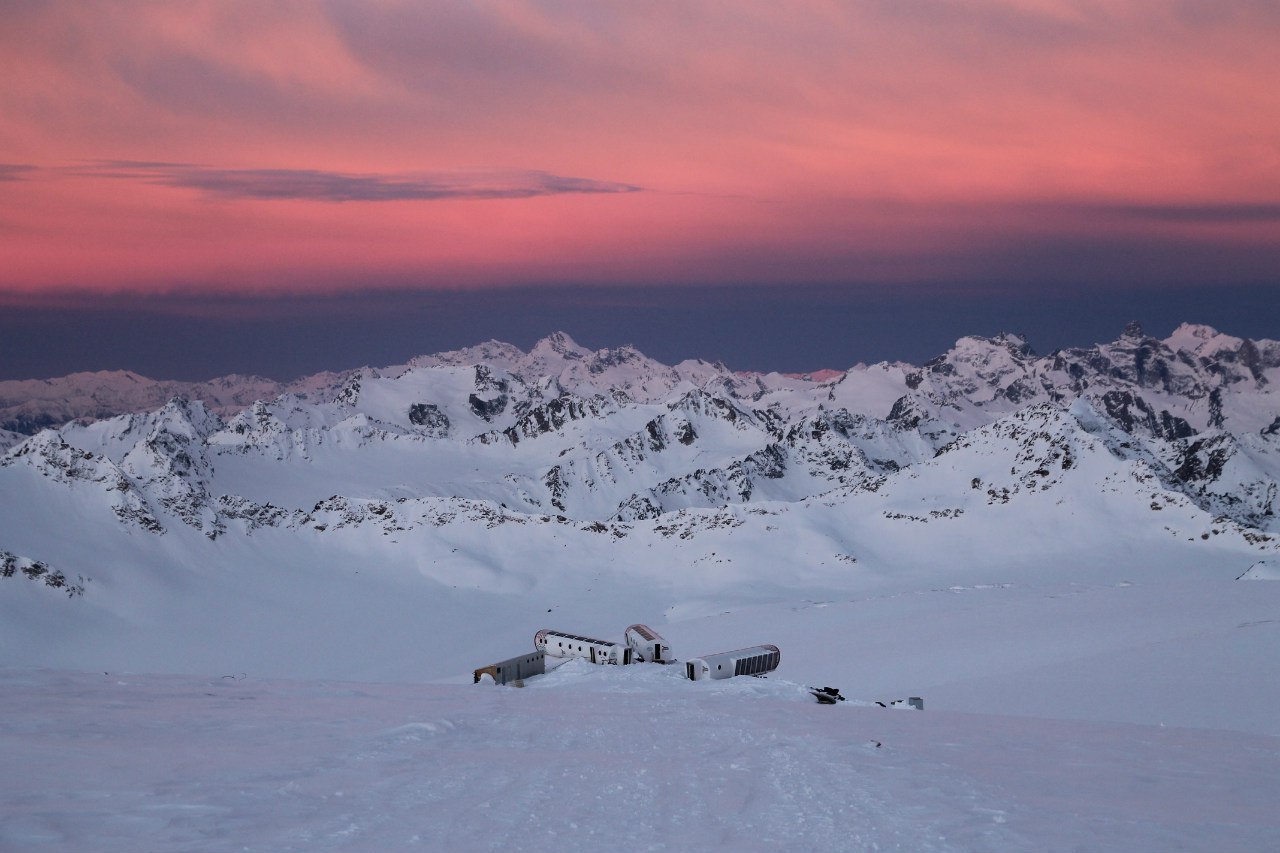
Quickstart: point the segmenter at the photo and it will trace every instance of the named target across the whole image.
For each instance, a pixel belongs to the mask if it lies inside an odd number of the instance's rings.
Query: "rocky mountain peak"
[[[158,411],[153,432],[166,432],[194,439],[203,439],[225,428],[222,419],[208,408],[202,400],[190,400],[184,396],[174,396]]]
[[[1122,333],[1121,338],[1139,341],[1143,339],[1145,335],[1142,325],[1139,321],[1133,320],[1126,325]]]
[[[1163,343],[1175,352],[1188,352],[1201,357],[1211,357],[1225,351],[1237,352],[1246,342],[1240,338],[1224,334],[1210,326],[1201,324],[1182,323]]]
[[[1031,358],[1036,357],[1036,353],[1027,341],[1026,336],[1020,333],[1001,332],[992,340],[1001,344],[1012,353],[1021,358]]]
[[[581,360],[590,355],[590,351],[576,343],[568,334],[562,331],[557,331],[543,338],[536,343],[530,351],[529,356],[545,358],[556,357],[566,360],[575,361]]]

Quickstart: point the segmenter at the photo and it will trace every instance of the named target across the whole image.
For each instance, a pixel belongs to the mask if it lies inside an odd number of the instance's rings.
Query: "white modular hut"
[[[776,645],[765,644],[738,650],[710,655],[686,661],[686,675],[691,680],[723,679],[743,675],[759,675],[776,670],[780,662],[780,651]]]
[[[632,649],[636,660],[646,662],[669,663],[674,661],[670,647],[660,635],[644,624],[633,624],[627,628],[624,635],[627,646]]]
[[[597,664],[623,665],[632,664],[633,653],[631,648],[609,641],[568,634],[547,629],[541,629],[535,634],[534,645],[537,650],[551,656],[567,658],[574,657],[586,659]]]

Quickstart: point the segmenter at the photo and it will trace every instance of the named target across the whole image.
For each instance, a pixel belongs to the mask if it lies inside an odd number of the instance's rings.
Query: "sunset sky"
[[[561,328],[593,347],[634,343],[659,358],[721,357],[737,368],[797,370],[848,366],[857,360],[928,357],[962,334],[1025,329],[1038,349],[1113,338],[1130,318],[1163,335],[1182,319],[1219,324],[1235,334],[1280,338],[1280,4],[1273,1],[879,0],[875,2],[563,2],[5,2],[0,8],[0,378],[56,375],[75,369],[131,368],[152,375],[194,379],[239,369],[277,376],[390,361],[498,336],[521,345]]]

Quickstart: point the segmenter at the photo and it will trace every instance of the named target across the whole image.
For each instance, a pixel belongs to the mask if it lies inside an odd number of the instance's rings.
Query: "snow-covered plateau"
[[[0,776],[0,850],[450,850],[1262,851],[1280,849],[1280,395],[1280,344],[1188,325],[1159,341],[1132,324],[1116,342],[1039,356],[1020,337],[968,338],[924,366],[885,363],[803,376],[741,373],[700,361],[663,366],[629,347],[591,352],[558,333],[525,352],[501,342],[291,383],[233,376],[186,388],[119,373],[0,385],[0,448]],[[546,627],[614,640],[634,621],[657,627],[682,659],[764,642],[782,648],[782,666],[768,677],[689,683],[675,666],[596,667],[576,660],[517,687],[470,684],[472,669],[531,651],[534,631]],[[850,702],[818,706],[803,685],[837,685]],[[925,697],[924,712],[874,705],[911,695]]]

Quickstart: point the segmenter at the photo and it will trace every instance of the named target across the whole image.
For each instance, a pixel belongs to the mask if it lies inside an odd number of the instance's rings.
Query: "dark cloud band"
[[[1038,202],[1021,205],[1022,210],[1034,216],[1052,218],[1056,220],[1095,222],[1102,220],[1113,222],[1145,223],[1156,226],[1178,224],[1205,225],[1238,225],[1280,222],[1280,203],[1268,202],[1238,202],[1224,201],[1151,203],[1095,202],[1066,202]]]
[[[24,173],[33,171],[34,167],[20,164],[8,164],[0,163],[0,181],[11,181],[22,180]]]
[[[1117,215],[1156,222],[1222,224],[1231,224],[1257,222],[1280,222],[1280,203],[1222,203],[1218,204],[1149,205],[1118,205],[1108,208],[1110,212]]]
[[[124,161],[105,161],[77,171],[78,175],[133,180],[166,186],[195,189],[218,197],[265,200],[306,200],[336,202],[428,201],[450,199],[516,199],[569,194],[614,194],[638,192],[644,188],[635,185],[559,175],[541,171],[517,171],[423,174],[358,174],[302,169],[224,169],[191,164]]]

